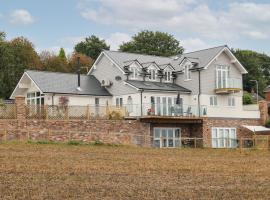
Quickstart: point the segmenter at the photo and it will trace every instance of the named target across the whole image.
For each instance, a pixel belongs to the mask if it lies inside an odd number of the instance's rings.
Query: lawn
[[[9,143],[0,145],[0,199],[69,199],[114,199],[118,200],[127,199],[218,199],[270,199],[270,151],[250,150],[241,151],[235,150],[189,149],[154,149],[146,148],[82,145],[78,146],[63,144],[36,144]]]

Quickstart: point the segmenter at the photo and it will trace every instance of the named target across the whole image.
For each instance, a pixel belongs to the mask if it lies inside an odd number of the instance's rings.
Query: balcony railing
[[[216,90],[215,88],[216,93],[222,93],[239,92],[241,90],[242,86],[242,81],[241,79],[233,78],[228,78],[226,79],[221,79],[216,81]]]
[[[182,117],[192,117],[207,116],[207,107],[205,106],[201,106],[200,108],[197,106],[193,105],[189,105],[183,104],[184,105],[179,105],[173,104],[175,105],[163,104],[143,104],[142,106],[140,105],[126,105],[126,109],[128,116],[161,116]]]

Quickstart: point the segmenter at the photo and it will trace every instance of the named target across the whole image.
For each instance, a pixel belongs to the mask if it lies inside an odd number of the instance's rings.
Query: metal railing
[[[161,104],[151,104],[135,105],[127,105],[125,106],[127,111],[128,116],[161,116],[182,117],[200,117],[207,116],[207,106],[200,106],[200,107],[193,105],[189,105],[183,104],[179,105],[175,104],[165,104],[159,103]]]
[[[242,80],[237,78],[228,78],[226,79],[222,79],[218,80],[217,78],[216,83],[216,89],[234,88],[241,89],[242,87]]]
[[[0,119],[16,119],[16,105],[14,104],[0,104]]]

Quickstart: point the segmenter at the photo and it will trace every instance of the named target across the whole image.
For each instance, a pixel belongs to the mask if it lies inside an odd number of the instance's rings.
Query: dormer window
[[[149,69],[150,77],[149,75],[149,80],[156,81],[157,75],[157,69],[154,67],[150,67]]]
[[[130,79],[134,79],[132,80],[137,79],[138,79],[139,74],[139,70],[136,68],[138,67],[132,66],[130,69],[131,72]]]
[[[164,72],[164,78],[165,82],[171,82],[171,79],[172,71],[168,69],[167,71],[167,68]]]
[[[190,73],[191,64],[186,64],[184,67],[185,80],[191,80],[191,71]]]

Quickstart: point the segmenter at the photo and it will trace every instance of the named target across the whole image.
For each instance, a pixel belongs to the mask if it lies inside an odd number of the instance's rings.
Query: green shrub
[[[265,124],[266,127],[270,127],[270,120],[267,120]]]
[[[109,119],[116,120],[124,118],[123,117],[120,111],[111,111],[109,114]]]
[[[253,104],[254,103],[253,100],[252,96],[250,94],[246,93],[243,95],[243,103],[244,105]]]
[[[38,141],[28,140],[27,143],[30,144],[56,144],[56,142],[55,141],[43,140]]]
[[[81,141],[73,140],[70,141],[66,144],[71,145],[73,145],[78,146],[76,145],[81,145],[83,143]]]

